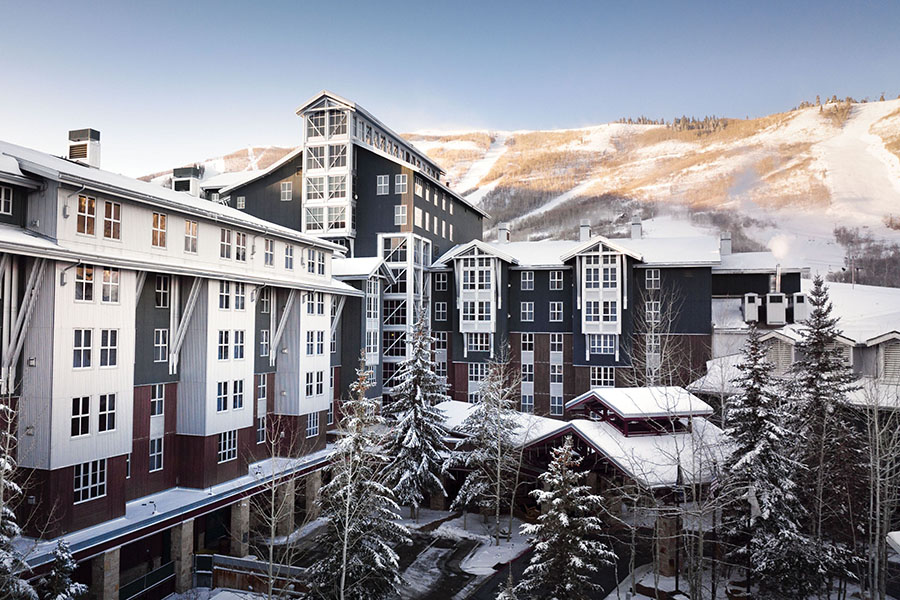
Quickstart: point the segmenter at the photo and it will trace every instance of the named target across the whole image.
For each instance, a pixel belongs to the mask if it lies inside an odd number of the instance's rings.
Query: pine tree
[[[814,557],[809,536],[802,530],[802,521],[805,511],[797,496],[798,488],[794,478],[804,467],[790,458],[792,433],[786,428],[787,418],[782,401],[773,394],[772,365],[767,359],[765,346],[761,343],[759,331],[754,327],[750,333],[742,362],[738,366],[740,374],[733,382],[739,393],[728,399],[726,406],[726,434],[730,440],[729,453],[725,461],[722,488],[726,509],[723,521],[723,535],[729,544],[731,562],[746,566],[749,582],[758,588],[753,597],[762,599],[794,597],[805,598],[817,589],[817,562]]]
[[[400,584],[398,556],[392,546],[409,541],[408,530],[397,522],[399,508],[393,499],[391,490],[383,484],[381,476],[386,460],[380,449],[380,439],[375,430],[384,422],[377,414],[377,404],[365,395],[371,385],[371,373],[362,361],[355,381],[351,386],[351,398],[342,403],[341,437],[332,458],[332,480],[320,489],[319,504],[327,526],[317,540],[318,545],[325,550],[324,557],[310,569],[310,582],[314,596],[344,600],[377,600],[395,594]]]
[[[508,570],[508,578],[506,583],[502,589],[496,600],[518,600],[515,589],[515,587],[512,576],[511,566]]]
[[[538,477],[546,490],[537,489],[530,492],[547,510],[536,523],[522,526],[522,532],[535,540],[534,553],[515,590],[530,597],[564,600],[577,600],[593,598],[602,588],[590,580],[600,567],[613,564],[616,556],[599,538],[605,533],[602,521],[598,516],[602,511],[602,497],[591,493],[590,487],[582,484],[586,473],[578,471],[582,460],[574,450],[572,437],[567,435],[562,446],[552,450],[553,458],[546,472]]]
[[[76,567],[76,563],[72,556],[68,544],[65,540],[60,540],[53,552],[53,563],[50,573],[39,581],[37,588],[38,596],[43,600],[77,600],[87,594],[89,588],[85,585],[71,581]]]
[[[10,405],[10,399],[6,397],[0,401],[0,589],[4,598],[10,600],[37,600],[37,595],[31,586],[21,575],[28,567],[21,554],[13,545],[13,540],[21,535],[13,507],[22,491],[20,486],[14,480],[17,466],[14,457],[16,439],[12,431],[16,421],[14,411]]]
[[[385,484],[392,488],[397,502],[410,507],[412,516],[416,514],[427,494],[446,494],[441,478],[446,472],[446,465],[449,449],[443,441],[447,433],[443,424],[444,416],[434,405],[449,399],[446,393],[446,384],[435,374],[435,364],[432,358],[433,339],[428,330],[428,321],[425,314],[421,312],[412,338],[411,355],[400,367],[398,378],[401,383],[393,390],[394,401],[383,411],[391,427],[385,440],[384,452],[389,459],[385,474]]]
[[[493,511],[495,519],[495,543],[499,544],[501,507],[510,496],[518,468],[515,434],[519,427],[515,407],[515,393],[519,386],[511,384],[511,370],[506,352],[501,358],[490,363],[487,375],[481,386],[481,398],[458,429],[467,436],[467,448],[454,454],[451,464],[468,471],[450,510],[470,508]]]
[[[857,388],[851,369],[845,365],[840,351],[838,319],[832,316],[832,307],[823,278],[815,276],[809,299],[810,315],[804,322],[796,349],[799,358],[794,366],[794,378],[787,387],[795,422],[793,426],[796,433],[798,458],[806,468],[804,478],[800,480],[801,501],[810,510],[806,530],[812,536],[826,571],[832,575],[843,576],[850,567],[851,558],[845,550],[854,539],[853,516],[863,514],[862,507],[853,505],[865,498],[865,454],[860,444],[864,434],[853,429],[854,418],[846,402],[847,395]]]

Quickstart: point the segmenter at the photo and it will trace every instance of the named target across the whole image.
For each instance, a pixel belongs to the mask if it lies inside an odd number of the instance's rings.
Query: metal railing
[[[169,562],[124,585],[119,588],[119,600],[130,600],[174,577],[174,562]]]

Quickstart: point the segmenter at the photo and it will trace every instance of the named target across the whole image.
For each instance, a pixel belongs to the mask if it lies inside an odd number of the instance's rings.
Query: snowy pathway
[[[456,183],[454,187],[462,192],[464,195],[478,186],[481,181],[491,170],[496,162],[507,150],[506,141],[508,137],[508,133],[504,132],[495,132],[493,135],[493,141],[483,158],[473,163],[463,177]],[[470,194],[467,198],[471,201],[476,202]],[[483,197],[484,193],[478,198]]]

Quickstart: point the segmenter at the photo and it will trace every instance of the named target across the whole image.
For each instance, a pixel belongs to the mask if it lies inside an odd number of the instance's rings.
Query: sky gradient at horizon
[[[542,129],[576,127],[643,115],[667,119],[684,114],[754,117],[786,110],[816,96],[898,97],[900,2],[745,3],[669,3],[542,2],[368,3],[329,2],[95,3],[2,2],[0,6],[8,24],[0,40],[6,86],[0,97],[0,139],[59,154],[64,151],[67,129],[93,127],[102,131],[103,168],[137,176],[255,145],[293,146],[300,142],[296,106],[321,89],[329,89],[363,105],[396,131],[480,129]]]

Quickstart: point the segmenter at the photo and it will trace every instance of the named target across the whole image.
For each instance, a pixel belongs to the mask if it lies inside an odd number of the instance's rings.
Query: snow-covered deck
[[[271,480],[316,469],[326,464],[333,449],[329,446],[322,450],[299,458],[271,458],[251,464],[246,475],[209,488],[200,489],[176,487],[127,502],[125,515],[62,536],[70,545],[72,552],[77,555],[114,540],[158,526],[162,528],[167,521],[177,524],[183,518],[188,518],[191,513],[204,512],[205,507],[212,510],[226,502],[236,499]],[[32,568],[53,560],[51,554],[57,543],[56,539],[48,540],[20,537],[13,542]]]

